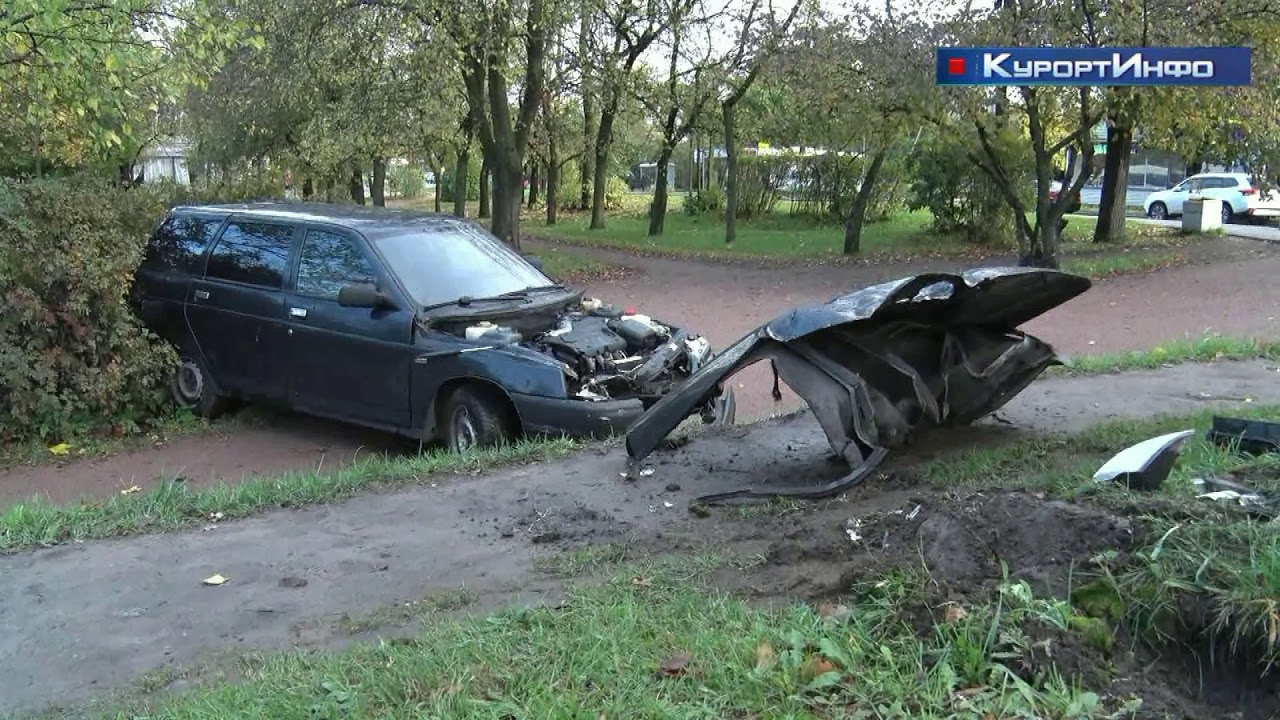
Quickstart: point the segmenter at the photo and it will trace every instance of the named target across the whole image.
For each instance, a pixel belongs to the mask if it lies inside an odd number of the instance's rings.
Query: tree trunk
[[[608,175],[608,156],[612,139],[612,130],[617,112],[617,103],[616,99],[602,111],[593,150],[595,157],[594,162],[593,191],[591,201],[591,216],[590,229],[603,229],[605,225],[605,205]]]
[[[470,153],[469,144],[461,149],[458,153],[455,165],[453,196],[453,215],[460,218],[466,218],[466,207]]]
[[[668,185],[668,170],[674,147],[668,145],[663,147],[656,163],[656,174],[653,200],[650,206],[648,236],[660,236],[664,230],[664,223],[667,210],[669,192]]]
[[[558,193],[561,170],[556,155],[553,151],[547,169],[546,196],[546,225],[551,226],[556,226],[559,200]]]
[[[1187,164],[1185,168],[1185,176],[1188,177],[1201,173],[1203,170],[1204,161],[1200,160],[1196,160]]]
[[[736,217],[738,202],[738,178],[735,116],[736,104],[732,103],[725,103],[722,107],[726,160],[725,212],[725,246],[732,245],[736,237]]]
[[[1061,218],[1057,218],[1045,223],[1036,229],[1035,235],[1027,245],[1027,251],[1021,254],[1019,260],[1019,266],[1053,269],[1059,269],[1058,253],[1062,228],[1065,224]]]
[[[540,181],[537,164],[532,164],[530,168],[529,183],[529,191],[527,201],[527,208],[532,209],[536,206],[539,199],[539,183]]]
[[[1116,242],[1123,240],[1126,214],[1126,199],[1133,134],[1133,126],[1127,123],[1115,122],[1109,125],[1104,165],[1104,171],[1099,211],[1093,239],[1095,243]]]
[[[522,193],[522,174],[520,166],[510,162],[496,161],[490,174],[493,178],[493,206],[491,231],[500,239],[516,250],[520,249],[519,227]]]
[[[887,154],[887,148],[881,148],[874,155],[865,173],[860,187],[855,195],[845,222],[843,254],[852,255],[860,252],[861,232],[875,185]]]
[[[435,185],[433,192],[434,212],[438,214],[442,213],[442,200],[440,183],[442,176],[442,169],[437,163],[438,161],[433,159],[430,166]],[[437,156],[431,155],[434,159]]]
[[[349,185],[352,201],[360,205],[365,205],[365,200],[362,171],[358,162],[353,161],[350,178]]]
[[[386,203],[385,196],[386,158],[381,156],[376,156],[373,160],[373,172],[370,187],[370,192],[373,205],[379,207],[385,207]]]
[[[490,201],[490,182],[492,175],[491,167],[487,158],[482,161],[482,165],[480,170],[478,218],[484,219],[492,217]]]
[[[302,188],[303,199],[308,200],[312,199],[315,194],[314,181],[311,176],[307,176],[304,180]]]
[[[580,91],[583,110],[583,129],[581,154],[579,163],[580,177],[580,208],[585,209],[590,206],[592,199],[592,182],[595,172],[594,155],[597,133],[595,115],[595,98],[591,87],[589,69],[590,66],[588,40],[591,36],[591,14],[584,12],[580,22],[579,45],[580,67],[583,68]]]

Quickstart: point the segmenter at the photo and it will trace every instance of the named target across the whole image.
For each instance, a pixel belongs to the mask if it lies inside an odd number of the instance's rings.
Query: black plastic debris
[[[775,373],[774,398],[782,398],[778,381],[784,382],[806,402],[824,431],[831,448],[852,470],[846,478],[823,487],[789,490],[752,489],[719,497],[820,496],[841,492],[866,477],[884,457],[884,450],[903,446],[919,431],[971,423],[996,411],[1052,365],[1061,363],[1052,347],[1016,327],[1085,292],[1092,285],[1087,278],[1057,271],[1032,268],[980,268],[958,274],[932,273],[906,277],[838,296],[826,303],[793,309],[749,333],[692,374],[679,389],[663,397],[632,425],[626,437],[627,452],[635,462],[647,457],[697,407],[731,376],[757,362],[768,359]]]
[[[1276,452],[1280,452],[1280,423],[1263,421],[1214,416],[1209,430],[1206,435],[1207,441],[1220,446],[1228,446],[1238,442],[1239,452],[1256,455]]]
[[[1092,477],[1096,482],[1113,482],[1122,483],[1131,489],[1149,491],[1158,489],[1170,474],[1186,442],[1196,432],[1192,429],[1154,437],[1126,448],[1107,461]]]

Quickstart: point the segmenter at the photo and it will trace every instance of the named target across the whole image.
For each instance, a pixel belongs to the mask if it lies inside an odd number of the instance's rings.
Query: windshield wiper
[[[508,294],[515,294],[533,292],[551,290],[562,290],[567,291],[568,289],[564,285],[556,284],[550,284],[552,285],[534,286],[527,287],[522,290],[516,291]]]
[[[520,300],[528,300],[524,290],[521,290],[496,296],[480,297],[462,296],[453,300],[436,303],[424,306],[421,310],[426,311],[457,305],[457,306],[466,307],[478,302],[501,302],[519,299]]]

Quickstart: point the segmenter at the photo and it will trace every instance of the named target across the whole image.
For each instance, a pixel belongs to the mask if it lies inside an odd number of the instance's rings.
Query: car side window
[[[169,271],[192,272],[214,238],[221,223],[221,219],[186,215],[170,215],[149,239],[142,263],[144,267]]]
[[[291,256],[293,228],[289,226],[237,220],[229,223],[210,254],[206,274],[207,278],[225,280],[275,289],[281,289]]]
[[[314,229],[307,231],[300,258],[297,281],[297,293],[304,296],[336,300],[342,287],[356,284],[377,283],[376,271],[352,239],[337,233]]]

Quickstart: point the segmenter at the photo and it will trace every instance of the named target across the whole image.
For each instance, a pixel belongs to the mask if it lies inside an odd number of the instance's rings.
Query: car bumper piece
[[[570,398],[557,398],[513,393],[511,397],[525,432],[530,435],[565,435],[573,437],[599,439],[625,432],[644,411],[643,403],[637,399],[594,401]]]

